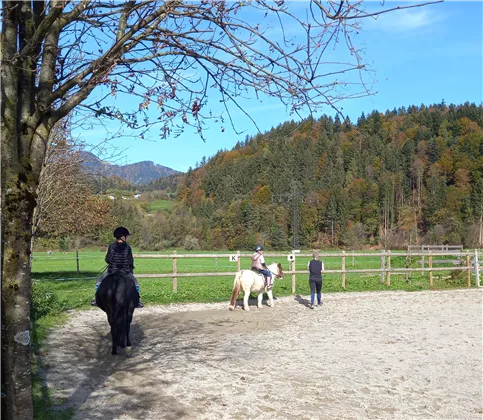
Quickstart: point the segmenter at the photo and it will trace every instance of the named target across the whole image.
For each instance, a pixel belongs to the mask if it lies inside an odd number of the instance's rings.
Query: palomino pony
[[[229,308],[230,310],[234,310],[236,306],[236,300],[242,288],[244,292],[244,302],[243,306],[245,311],[249,311],[248,300],[251,291],[258,293],[258,308],[262,308],[262,304],[263,292],[266,290],[269,300],[268,304],[271,308],[274,306],[272,289],[267,290],[265,286],[265,279],[263,274],[255,272],[251,270],[241,270],[236,275],[234,281],[233,291]],[[276,277],[282,279],[283,275],[282,267],[280,263],[273,263],[267,266],[267,268],[272,274],[273,281]]]
[[[130,325],[133,318],[133,313],[139,302],[139,295],[136,289],[135,284],[131,277],[126,273],[119,271],[115,271],[104,278],[96,293],[96,301],[99,308],[106,312],[109,324],[111,328],[112,344],[111,355],[117,354],[117,347],[125,348],[127,345],[127,352],[130,352],[131,344],[129,336],[130,330]]]

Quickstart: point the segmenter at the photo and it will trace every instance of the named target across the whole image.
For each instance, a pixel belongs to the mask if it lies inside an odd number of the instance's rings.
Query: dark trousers
[[[311,303],[313,306],[315,299],[315,295],[317,292],[317,301],[319,305],[321,302],[321,297],[322,281],[319,281],[309,280],[309,282],[311,293]]]

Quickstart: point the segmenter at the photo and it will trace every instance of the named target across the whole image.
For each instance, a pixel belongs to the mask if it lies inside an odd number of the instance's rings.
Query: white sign
[[[231,255],[229,257],[229,261],[232,262],[237,262],[238,260],[238,255],[236,254]]]
[[[287,260],[289,261],[293,261],[295,260],[295,256],[294,254],[290,254],[287,256]]]
[[[300,250],[292,250],[292,254],[296,253],[300,253]]]

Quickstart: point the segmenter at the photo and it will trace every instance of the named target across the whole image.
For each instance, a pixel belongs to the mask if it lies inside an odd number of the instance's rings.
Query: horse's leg
[[[263,289],[258,295],[258,308],[262,308],[263,293]]]
[[[108,322],[110,326],[110,332],[111,336],[112,344],[111,354],[113,355],[117,354],[116,335],[116,326],[113,317],[111,316],[111,312],[112,308],[108,308],[109,312],[107,313],[108,321]]]
[[[112,344],[111,355],[116,355],[117,353],[117,328],[115,324],[114,323],[111,327],[111,332]]]
[[[250,311],[250,309],[248,303],[248,299],[250,294],[250,290],[244,290],[244,302],[243,306],[245,311]]]
[[[120,327],[119,323],[114,320],[111,328],[112,342],[112,347],[111,354],[116,356],[117,352],[117,347],[119,346],[120,342],[120,336],[121,334]]]
[[[267,291],[268,301],[268,306],[272,307],[274,306],[273,295],[272,289],[271,289]]]
[[[132,321],[133,317],[133,315],[132,313],[128,313],[127,315],[126,326],[126,341],[127,341],[126,345],[127,347],[131,347],[130,334],[130,325]]]

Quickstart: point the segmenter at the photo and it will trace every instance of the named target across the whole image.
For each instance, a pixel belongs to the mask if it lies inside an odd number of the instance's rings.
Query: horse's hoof
[[[250,311],[250,308],[248,307],[244,307],[245,312],[246,311]]]
[[[235,309],[235,307],[233,306],[229,306],[229,310],[232,311],[236,310]]]
[[[132,354],[132,347],[128,346],[125,349],[125,353],[127,356],[131,356]]]
[[[111,353],[111,355],[117,355],[117,351],[116,350],[112,350]]]

